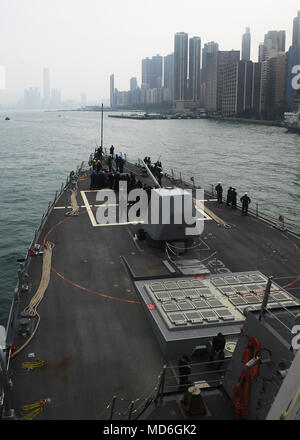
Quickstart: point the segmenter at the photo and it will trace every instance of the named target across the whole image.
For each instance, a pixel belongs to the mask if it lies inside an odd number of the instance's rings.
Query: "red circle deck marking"
[[[89,293],[90,293],[110,299],[123,302],[135,304],[140,304],[140,301],[128,300],[122,298],[114,297],[107,295],[101,293],[91,289],[89,289],[74,282],[68,279],[63,275],[58,272],[53,266],[51,266],[51,270],[55,273],[61,278],[65,281],[74,286]],[[53,226],[46,234],[43,241],[42,248],[43,249],[44,249],[46,241],[52,232],[59,226],[65,222],[72,219],[72,217],[69,217],[62,220]],[[80,213],[84,215],[85,212]]]

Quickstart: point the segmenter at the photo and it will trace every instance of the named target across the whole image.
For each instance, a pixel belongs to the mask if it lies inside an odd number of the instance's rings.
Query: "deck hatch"
[[[187,311],[189,312],[185,312],[185,316],[187,320],[188,321],[192,323],[202,323],[203,321],[202,317],[198,312],[194,311]]]
[[[215,322],[219,320],[219,319],[216,313],[212,310],[203,310],[200,312],[205,321],[211,322]]]
[[[172,299],[178,300],[182,300],[186,298],[185,297],[184,291],[174,290],[169,292]]]
[[[178,326],[181,325],[185,325],[187,324],[187,320],[184,315],[185,314],[179,313],[170,313],[168,316],[171,322]]]
[[[248,296],[244,296],[244,300],[249,304],[256,304],[262,301],[260,300],[254,295],[246,295]]]
[[[162,305],[162,309],[163,308],[165,312],[174,312],[179,310],[176,304],[172,303],[166,303]]]
[[[211,299],[207,300],[207,302],[209,305],[209,306],[213,308],[224,307],[224,306],[219,300],[215,299],[213,299],[209,300]]]
[[[185,290],[184,292],[186,297],[192,299],[200,299],[200,295],[196,289],[192,289],[188,290]]]
[[[162,284],[164,283],[153,283],[151,284],[150,285],[151,289],[153,292],[164,291],[165,289],[164,285]]]
[[[242,297],[238,296],[233,296],[229,298],[229,300],[233,305],[238,306],[244,305],[247,304],[245,300]]]
[[[176,282],[172,282],[173,281],[169,282],[165,282],[164,285],[165,289],[168,290],[175,290],[179,288],[178,284]]]
[[[194,308],[193,304],[189,301],[180,301],[179,303],[178,301],[178,306],[180,310],[190,310],[194,309]]]
[[[160,301],[162,302],[169,301],[170,301],[171,298],[169,293],[167,292],[157,292],[159,293],[155,293],[155,297]]]
[[[234,317],[228,309],[220,309],[216,311],[217,314],[221,319],[226,320],[232,320],[236,319]]]
[[[212,278],[211,281],[213,285],[218,287],[219,286],[224,286],[228,285],[226,281],[222,278]]]
[[[223,294],[227,296],[234,295],[236,294],[236,292],[232,287],[228,286],[229,287],[218,287],[218,290]]]
[[[198,301],[193,301],[193,305],[194,305],[196,309],[204,309],[209,307],[206,301],[202,300],[196,300]]]

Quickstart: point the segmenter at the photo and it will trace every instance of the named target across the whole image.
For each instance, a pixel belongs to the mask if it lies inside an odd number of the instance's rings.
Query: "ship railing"
[[[29,251],[33,249],[38,244],[41,239],[41,234],[46,223],[53,209],[60,198],[80,175],[84,171],[85,162],[82,162],[80,166],[77,167],[74,180],[72,178],[70,174],[67,178],[66,181],[61,184],[60,190],[56,191],[53,200],[49,202],[47,209],[43,214],[40,221],[39,227],[35,230],[34,235],[29,247],[26,251],[23,261],[19,264],[17,285],[14,290],[14,294],[8,318],[6,329],[6,344],[8,347],[12,345],[13,341],[13,336],[17,329],[18,307],[20,296],[28,287],[28,270],[32,256],[30,256]],[[7,361],[9,365],[10,353],[10,349],[7,352]],[[42,242],[40,245],[40,249],[42,252]]]
[[[268,213],[268,207],[266,203],[262,205],[257,202],[253,201],[248,210],[250,214],[265,221],[278,229],[285,231],[300,237],[299,227],[290,219],[286,215],[281,215],[277,218],[273,215]],[[181,174],[183,172],[172,169],[164,168],[164,175],[169,178],[169,180],[175,184],[179,184],[191,189],[203,189],[208,197],[216,198],[215,184],[210,184],[206,183],[202,186],[196,184],[197,177],[193,177],[193,182],[189,176]],[[132,157],[129,159],[129,154],[119,151],[115,153],[118,154],[125,158],[125,162],[131,160],[132,163],[136,163],[138,166],[143,167],[142,161],[138,158]],[[237,203],[237,208],[241,209],[242,205],[238,200]],[[222,199],[226,202],[225,198]]]
[[[173,369],[178,369],[177,367],[164,365],[154,385],[149,392],[134,400],[126,399],[115,395],[111,400],[102,413],[99,418],[111,420],[115,419],[122,420],[138,420],[150,406],[156,407],[158,404],[162,404],[165,397],[181,394],[187,389],[187,385],[180,385],[181,379],[184,375],[180,375]],[[204,383],[211,388],[218,387],[222,385],[224,375],[228,369],[217,368],[219,365],[226,366],[232,358],[226,358],[220,361],[214,361],[195,363],[190,364],[193,369],[196,368],[205,369],[202,371],[198,371],[189,375],[190,385],[200,385]]]
[[[265,221],[275,227],[283,231],[287,231],[299,237],[300,236],[299,227],[290,219],[284,215],[279,215],[277,219],[274,215],[268,213],[268,206],[265,202],[263,206],[257,202],[253,202],[249,207],[248,212],[252,215]],[[183,176],[181,172],[171,169],[164,174],[175,184],[183,184],[187,187],[193,188],[194,189],[201,188],[201,186],[197,186],[195,182],[189,181],[190,178],[187,178],[187,176]],[[208,197],[216,198],[215,184],[205,184],[203,188],[205,192]],[[238,200],[237,203],[237,208],[241,209],[242,205]],[[222,201],[226,202],[225,197]]]

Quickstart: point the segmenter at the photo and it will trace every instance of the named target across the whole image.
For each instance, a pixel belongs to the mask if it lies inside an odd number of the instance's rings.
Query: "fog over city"
[[[128,90],[130,77],[137,77],[139,86],[141,81],[141,62],[143,58],[158,54],[164,56],[174,52],[174,33],[179,32],[187,32],[189,37],[200,36],[203,44],[214,40],[219,43],[220,50],[241,50],[242,36],[248,26],[251,30],[251,59],[257,62],[259,45],[264,39],[264,35],[270,30],[286,30],[286,51],[292,42],[292,24],[299,8],[299,1],[275,2],[271,0],[254,0],[248,3],[237,0],[217,0],[210,2],[191,0],[184,2],[176,0],[132,0],[128,1],[118,0],[107,1],[97,0],[0,0],[0,66],[4,66],[6,74],[6,90],[0,90],[0,105],[16,103],[23,98],[25,88],[38,87],[42,94],[43,80],[43,69],[48,66],[50,73],[51,87],[59,89],[64,100],[80,101],[81,94],[86,93],[89,102],[109,101],[109,75],[115,73],[115,86],[121,90]]]

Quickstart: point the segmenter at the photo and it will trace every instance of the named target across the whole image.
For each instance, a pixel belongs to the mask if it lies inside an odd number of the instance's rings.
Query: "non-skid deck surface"
[[[48,220],[42,233],[43,240],[54,242],[50,285],[38,310],[42,320],[33,340],[20,354],[11,360],[10,371],[13,381],[13,407],[19,410],[21,406],[47,398],[51,399],[39,419],[106,419],[110,411],[105,409],[114,395],[129,401],[148,396],[155,387],[164,362],[155,338],[121,258],[126,256],[129,261],[141,259],[144,264],[148,252],[150,265],[160,256],[165,260],[165,253],[156,249],[151,249],[144,242],[139,249],[133,239],[134,227],[130,225],[99,227],[93,226],[86,203],[80,192],[85,190],[91,213],[96,214],[96,193],[89,192],[89,178],[79,182],[79,191],[77,199],[80,209],[78,216],[69,217],[65,215],[70,205],[70,195],[66,192],[57,203]],[[230,224],[232,228],[226,229],[212,221],[206,222],[202,240],[208,245],[208,249],[201,252],[200,258],[205,259],[217,251],[217,257],[232,271],[248,271],[258,270],[265,274],[280,277],[276,281],[282,286],[293,282],[291,293],[300,298],[299,282],[295,281],[299,275],[300,259],[300,240],[273,228],[265,222],[253,217],[242,217],[240,211],[234,211],[224,205],[220,206],[211,201],[207,206],[220,217]],[[30,293],[24,293],[21,299],[20,312],[27,305],[40,283],[42,257],[33,257],[29,269]],[[46,362],[45,367],[27,372],[22,369],[22,362],[34,359],[27,356],[33,354]],[[185,258],[199,257],[196,250]],[[18,336],[15,341],[17,348],[23,342]]]

